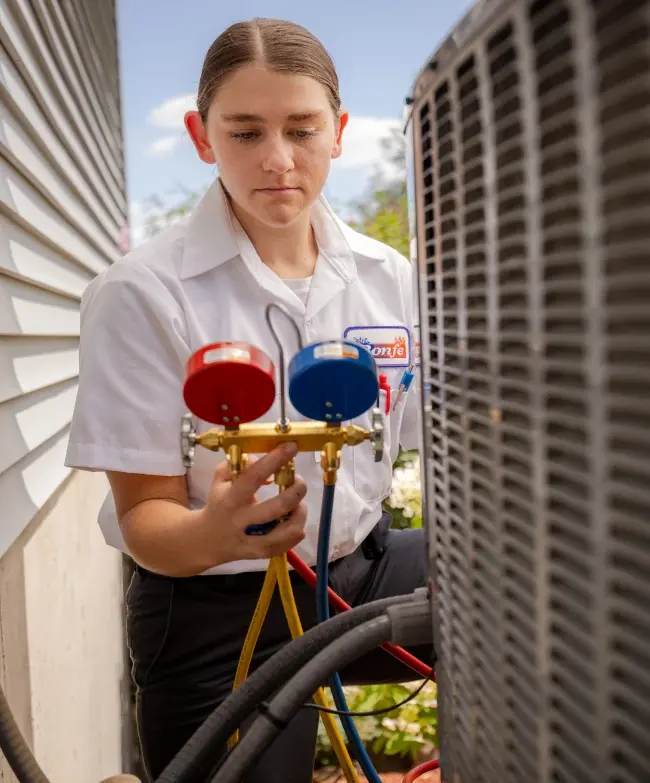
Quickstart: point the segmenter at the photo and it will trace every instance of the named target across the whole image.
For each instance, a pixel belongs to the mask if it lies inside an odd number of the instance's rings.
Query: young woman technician
[[[422,530],[393,531],[380,503],[391,489],[392,465],[400,447],[418,448],[418,397],[414,387],[394,405],[396,391],[414,350],[412,274],[409,262],[389,247],[355,232],[337,218],[322,195],[332,160],[341,156],[348,115],[341,107],[336,69],[321,43],[303,27],[285,21],[259,19],[230,26],[209,48],[200,78],[196,111],[187,112],[185,124],[200,159],[220,172],[194,212],[96,277],[83,295],[79,389],[66,463],[75,468],[106,471],[112,492],[102,525],[108,542],[131,555],[137,565],[127,598],[128,641],[138,693],[138,728],[147,771],[154,779],[211,712],[230,693],[241,648],[263,580],[268,558],[293,548],[310,566],[315,566],[322,481],[319,455],[301,453],[296,457],[297,483],[281,495],[265,483],[295,452],[284,446],[252,463],[236,481],[231,483],[224,457],[198,447],[192,469],[184,469],[178,443],[186,360],[198,348],[215,341],[245,341],[265,351],[277,363],[277,349],[264,317],[268,302],[281,303],[295,318],[305,343],[340,338],[377,345],[377,333],[383,336],[378,364],[392,389],[383,462],[376,464],[369,444],[343,449],[334,509],[330,552],[331,586],[351,604],[408,593],[425,584],[425,546]],[[280,736],[247,778],[247,783],[311,782],[318,713],[306,707]],[[340,674],[344,682],[363,684],[414,679],[411,671],[379,649]],[[276,596],[257,645],[253,666],[258,666],[291,638]],[[305,629],[316,623],[314,592],[297,578],[292,583]],[[278,316],[274,321],[289,358],[297,348],[291,325]],[[266,536],[246,536],[246,526],[290,515]],[[279,397],[264,419],[279,419]],[[432,650],[411,651],[430,663]],[[370,427],[370,413],[356,423]],[[289,404],[289,418],[301,418]]]

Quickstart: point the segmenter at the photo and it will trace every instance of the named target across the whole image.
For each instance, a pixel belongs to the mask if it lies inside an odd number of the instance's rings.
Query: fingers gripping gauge
[[[234,426],[258,419],[269,410],[275,400],[275,369],[272,361],[262,350],[243,342],[219,342],[205,346],[193,354],[188,361],[183,396],[188,409],[198,418],[215,425]]]

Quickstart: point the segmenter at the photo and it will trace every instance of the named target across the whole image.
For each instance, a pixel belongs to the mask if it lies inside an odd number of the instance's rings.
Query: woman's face
[[[220,87],[211,104],[205,126],[197,112],[189,112],[184,120],[200,157],[205,162],[217,164],[222,182],[237,206],[265,225],[278,228],[289,225],[318,198],[325,184],[332,160],[341,154],[341,138],[348,116],[344,111],[336,118],[329,103],[326,90],[318,81],[306,76],[274,72],[259,65],[247,65],[237,70]]]

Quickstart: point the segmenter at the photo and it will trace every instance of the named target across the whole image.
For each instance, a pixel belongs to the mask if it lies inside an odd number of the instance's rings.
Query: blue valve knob
[[[245,528],[245,534],[251,536],[260,536],[268,534],[270,532],[279,524],[280,520],[274,520],[267,523],[262,523],[250,525]]]

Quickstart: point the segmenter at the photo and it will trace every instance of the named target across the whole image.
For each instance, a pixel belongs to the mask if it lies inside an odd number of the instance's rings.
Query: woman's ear
[[[186,113],[184,117],[184,121],[185,127],[194,145],[199,157],[204,163],[215,164],[216,160],[215,154],[210,144],[202,117],[198,111],[194,110]]]
[[[332,149],[332,159],[338,158],[342,153],[342,138],[343,132],[348,123],[349,115],[346,110],[340,109],[338,117],[338,122],[336,139]]]

